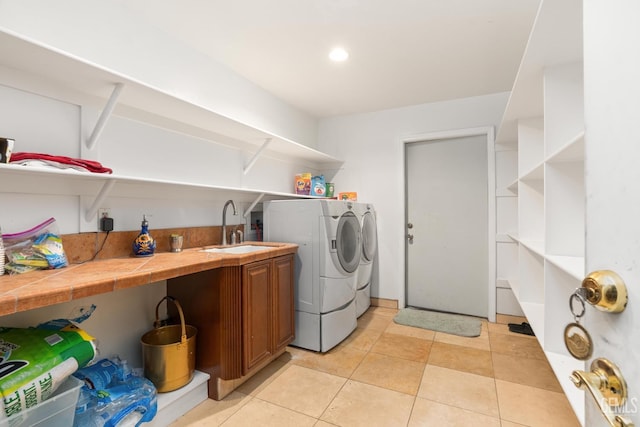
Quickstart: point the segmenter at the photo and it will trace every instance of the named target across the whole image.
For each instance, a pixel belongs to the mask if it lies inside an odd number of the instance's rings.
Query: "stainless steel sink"
[[[217,247],[205,249],[201,250],[201,252],[216,253],[241,254],[249,253],[267,249],[276,248],[273,246],[268,246],[246,245],[239,245],[241,246],[223,247],[221,248]]]

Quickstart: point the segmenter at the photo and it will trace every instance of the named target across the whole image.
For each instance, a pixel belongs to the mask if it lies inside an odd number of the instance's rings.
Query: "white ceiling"
[[[120,2],[143,20],[151,22],[174,37],[217,60],[289,104],[317,118],[379,110],[506,91],[512,87],[540,0],[181,0],[111,0]],[[338,44],[350,51],[350,59],[344,63],[331,63],[327,57],[329,50]]]

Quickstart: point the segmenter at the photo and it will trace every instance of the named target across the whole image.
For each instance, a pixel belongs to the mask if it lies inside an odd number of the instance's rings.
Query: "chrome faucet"
[[[237,215],[237,212],[236,207],[233,201],[234,200],[228,200],[225,204],[223,208],[222,227],[222,245],[227,245],[226,224],[226,213],[229,203],[233,208],[233,215]]]

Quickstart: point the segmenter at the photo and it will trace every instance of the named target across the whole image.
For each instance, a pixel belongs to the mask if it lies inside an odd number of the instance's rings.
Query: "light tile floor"
[[[321,354],[292,347],[222,401],[207,400],[173,423],[171,427],[252,426],[430,426],[491,427],[554,426],[571,427],[580,425],[548,364],[536,338],[509,332],[507,322],[521,323],[525,319],[499,315],[498,323],[484,322],[480,337],[467,338],[395,324],[393,318],[397,310],[372,306],[358,321],[358,328],[341,344],[327,353]]]

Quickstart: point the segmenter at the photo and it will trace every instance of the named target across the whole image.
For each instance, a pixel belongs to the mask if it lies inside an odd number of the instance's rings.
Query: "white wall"
[[[169,37],[159,28],[138,18],[134,12],[117,3],[98,0],[65,0],[52,2],[47,0],[1,0],[0,5],[0,30],[7,31],[60,50],[180,97],[194,104],[202,106],[255,127],[312,147],[316,146],[316,120],[286,104],[282,101],[214,60]]]
[[[404,306],[405,283],[404,234],[404,184],[403,139],[416,135],[439,131],[499,125],[509,96],[507,92],[484,96],[420,105],[371,113],[330,118],[319,121],[318,149],[344,160],[344,167],[335,175],[336,191],[358,191],[358,201],[370,202],[375,206],[378,222],[379,258],[377,279],[372,286],[372,296],[399,300],[400,307]]]

